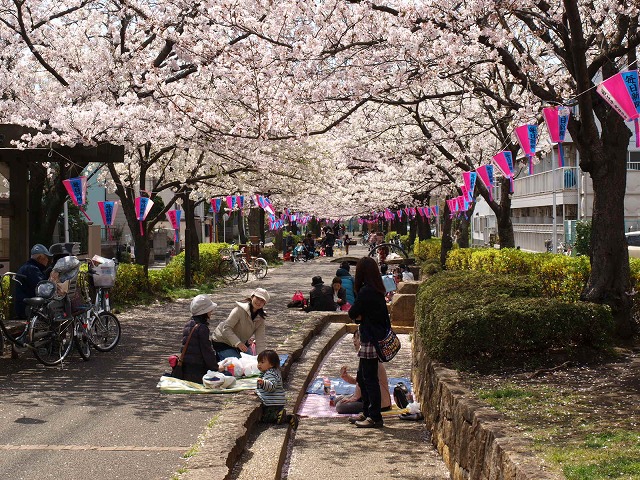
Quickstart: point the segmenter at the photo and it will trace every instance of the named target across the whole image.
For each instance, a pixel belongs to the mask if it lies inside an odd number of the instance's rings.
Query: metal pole
[[[192,283],[191,272],[191,237],[190,239],[191,231],[190,223],[195,221],[192,217],[191,221],[186,217],[193,213],[191,208],[189,195],[190,193],[190,189],[186,189],[184,196],[185,225],[185,283],[184,281],[185,288],[190,288]]]
[[[64,229],[64,239],[65,243],[69,243],[69,230],[68,205],[68,201],[65,201],[63,205],[63,209]]]
[[[553,249],[553,253],[557,253],[557,234],[556,227],[557,229],[556,206],[556,173],[555,175],[556,168],[556,164],[554,158],[554,149],[552,144],[551,152],[552,170],[552,197],[553,209],[552,213],[553,225],[552,241]]]

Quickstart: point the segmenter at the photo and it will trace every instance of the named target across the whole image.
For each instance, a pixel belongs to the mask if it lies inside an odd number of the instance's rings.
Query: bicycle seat
[[[33,307],[37,307],[46,304],[49,300],[42,297],[33,297],[31,298],[27,298],[23,300],[25,304]]]

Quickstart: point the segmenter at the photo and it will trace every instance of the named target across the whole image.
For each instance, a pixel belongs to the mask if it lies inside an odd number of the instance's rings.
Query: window
[[[640,170],[640,151],[630,151],[627,165],[627,169],[630,170]]]

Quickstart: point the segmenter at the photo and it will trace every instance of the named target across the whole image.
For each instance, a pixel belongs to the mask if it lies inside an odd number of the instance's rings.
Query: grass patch
[[[614,419],[605,414],[606,406],[594,404],[592,397],[577,390],[556,386],[533,384],[521,385],[505,380],[494,382],[490,389],[486,387],[486,382],[471,380],[472,387],[477,395],[500,412],[532,441],[536,453],[552,465],[569,480],[603,480],[607,479],[640,480],[640,434],[633,416]]]
[[[180,480],[180,476],[188,471],[188,469],[184,467],[182,467],[177,470],[177,471],[171,478],[171,480]]]
[[[211,418],[207,424],[207,428],[209,429],[213,427],[216,424],[220,417],[220,415],[216,415],[212,418]]]

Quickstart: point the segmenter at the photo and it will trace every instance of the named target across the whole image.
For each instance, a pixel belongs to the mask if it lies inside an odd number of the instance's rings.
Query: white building
[[[593,188],[590,176],[580,170],[577,151],[571,143],[564,143],[563,147],[565,152],[565,167],[557,168],[557,146],[553,150],[553,164],[551,154],[546,155],[542,161],[534,166],[533,174],[529,175],[527,166],[515,171],[514,190],[511,204],[515,243],[524,250],[541,252],[546,250],[545,241],[553,239],[553,207],[555,195],[556,213],[556,227],[555,232],[557,244],[563,242],[571,244],[575,242],[575,220],[591,220],[593,207]],[[628,168],[625,201],[625,231],[640,230],[640,152],[635,146],[635,139],[632,137],[628,154]],[[492,238],[497,237],[496,218],[486,202],[479,196],[473,216],[471,228],[473,245],[482,245],[489,244]],[[494,187],[494,198],[499,198],[499,187]]]

